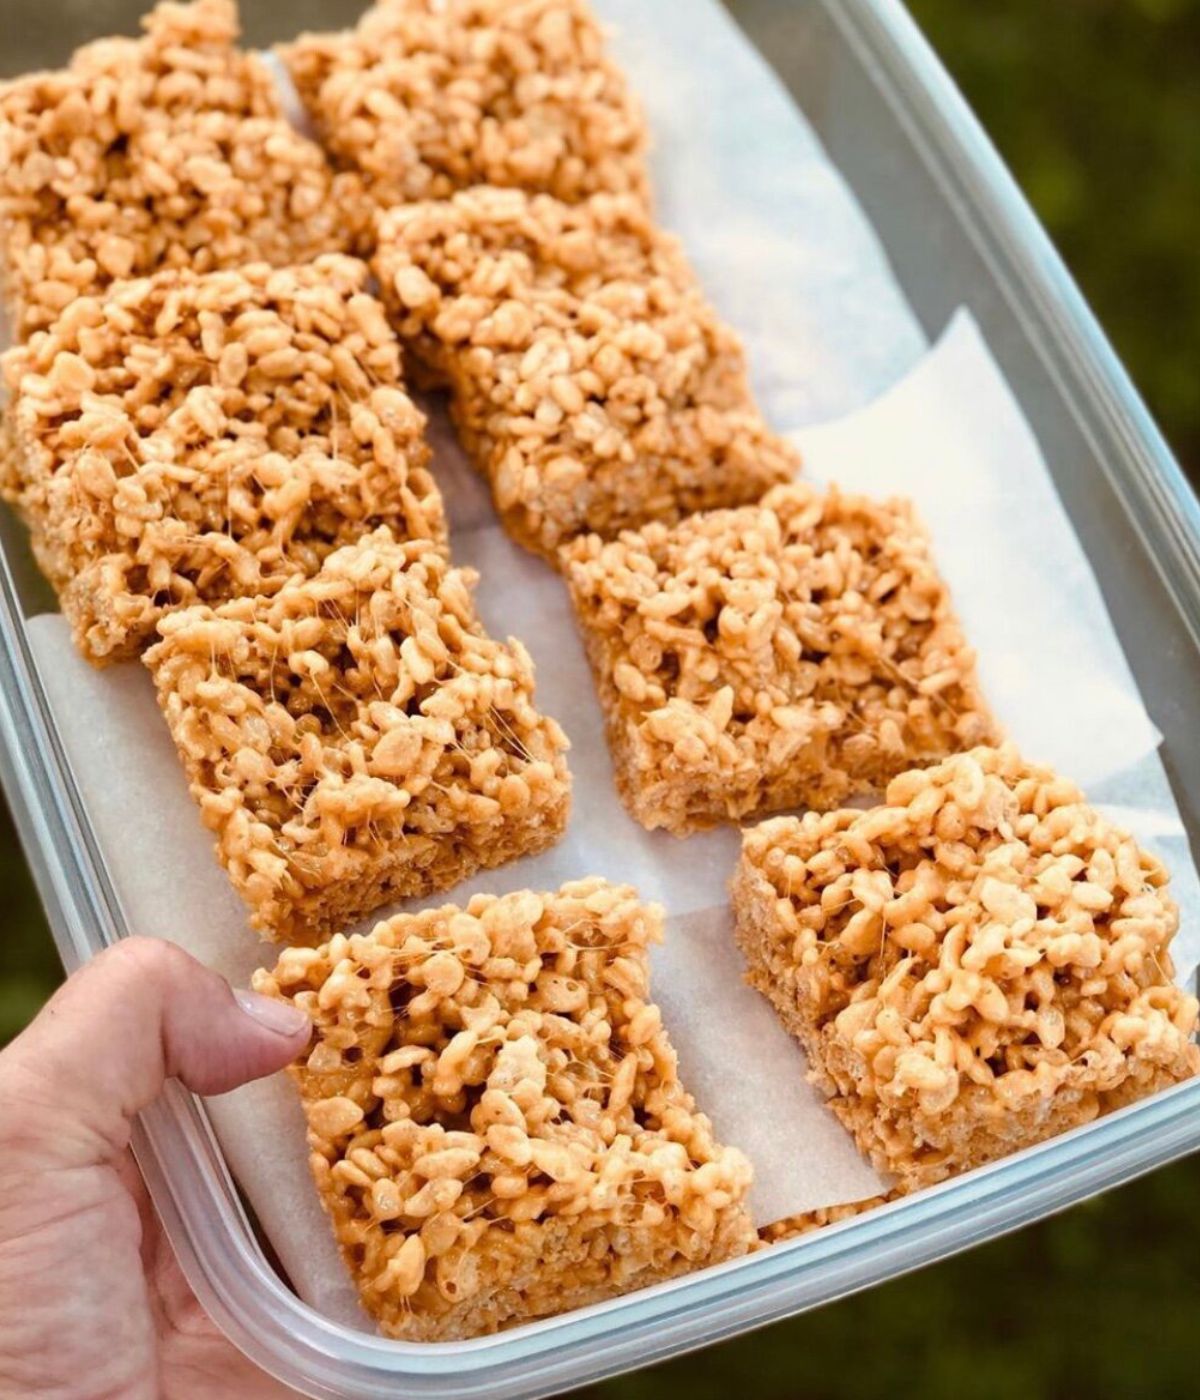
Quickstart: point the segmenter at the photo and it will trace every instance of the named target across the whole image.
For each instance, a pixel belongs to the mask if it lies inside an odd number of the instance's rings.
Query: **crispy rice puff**
[[[317,1027],[311,1050],[295,1070],[309,1125],[310,1160],[319,1192],[364,1305],[388,1336],[417,1340],[461,1339],[593,1303],[746,1252],[756,1240],[745,1206],[751,1168],[739,1151],[719,1145],[679,1079],[676,1057],[648,991],[648,945],[661,937],[661,910],[640,904],[632,890],[593,878],[565,885],[557,894],[476,895],[468,905],[399,915],[364,936],[338,936],[319,950],[288,949],[273,972],[256,974],[256,990],[295,1001]]]
[[[164,712],[207,826],[217,833],[219,858],[250,907],[253,927],[278,941],[314,941],[396,899],[447,889],[473,873],[545,849],[564,832],[570,787],[563,731],[533,706],[533,664],[518,641],[501,644],[486,636],[473,611],[473,572],[455,569],[425,541],[398,543],[382,528],[329,556],[313,579],[293,578],[271,598],[247,598],[168,613],[158,625],[162,640],[145,654]]]
[[[364,292],[368,268],[356,259],[334,254],[297,268],[275,269],[263,263],[214,273],[167,272],[76,300],[55,325],[3,357],[16,451],[4,485],[30,523],[38,559],[59,593],[79,646],[94,662],[129,656],[149,642],[164,611],[198,602],[219,603],[236,596],[273,593],[292,574],[313,575],[329,553],[383,523],[399,537],[445,543],[442,503],[429,471],[424,419],[404,390],[398,347],[378,302]]]
[[[421,199],[444,198],[458,189],[477,184],[519,187],[574,202],[600,190],[648,198],[645,125],[621,73],[607,55],[603,32],[584,0],[381,0],[366,12],[355,29],[333,34],[306,34],[281,52],[318,135],[336,166],[359,174],[379,208]]]
[[[879,1170],[894,1173],[901,1190],[920,1188],[1071,1128],[1197,1072],[1200,1055],[1190,1038],[1196,1027],[1197,1001],[1176,987],[1168,948],[1179,920],[1161,863],[1093,809],[1069,781],[1025,763],[1007,747],[983,748],[895,778],[882,807],[770,820],[747,832],[732,889],[738,941],[749,962],[748,980],[769,999],[808,1054],[814,1080],[830,1097],[830,1106]]]
[[[760,1228],[758,1232],[760,1246],[774,1244],[809,1234],[826,1227],[864,1214],[895,1198],[895,1192],[853,1203],[820,1208],[790,1216]]]
[[[652,519],[670,522],[695,509],[744,504],[797,471],[797,455],[768,430],[750,395],[740,341],[708,304],[675,238],[656,229],[641,203],[633,197],[597,195],[578,206],[518,191],[480,187],[439,202],[405,206],[382,216],[374,267],[401,340],[426,373],[449,386],[455,427],[475,466],[489,479],[497,509],[515,540],[552,559],[559,545],[588,530],[607,536]]]
[[[916,763],[934,761],[996,733],[977,684],[974,661],[932,558],[928,539],[907,501],[876,502],[798,483],[774,489],[759,505],[692,516],[672,528],[655,522],[608,543],[585,536],[563,551],[564,569],[602,702],[619,791],[637,821],[682,835],[717,822],[792,807],[830,808],[854,793],[880,792],[893,776]]]
[[[78,296],[95,292],[115,280],[144,275],[168,266],[204,271],[259,259],[283,265],[349,246],[364,234],[367,207],[357,175],[334,174],[319,147],[290,128],[262,60],[236,49],[237,13],[229,0],[196,0],[190,5],[163,3],[147,18],[142,39],[105,39],[78,51],[64,71],[34,73],[0,86],[0,287],[17,340],[50,323]]]

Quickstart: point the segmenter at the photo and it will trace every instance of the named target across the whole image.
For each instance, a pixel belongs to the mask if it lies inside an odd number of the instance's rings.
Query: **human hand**
[[[153,1211],[128,1147],[132,1116],[154,1099],[171,1076],[199,1094],[221,1093],[284,1067],[303,1048],[311,1027],[294,1007],[230,989],[226,981],[168,942],[130,938],[101,954],[67,981],[32,1024],[0,1054],[0,1397],[51,1397],[55,1400],[273,1400],[294,1394],[244,1359],[207,1318],[188,1287]]]

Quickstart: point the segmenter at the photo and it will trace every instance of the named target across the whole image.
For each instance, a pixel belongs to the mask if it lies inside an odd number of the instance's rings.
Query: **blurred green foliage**
[[[593,1388],[590,1400],[647,1400],[687,1393],[689,1400],[717,1400],[742,1388],[759,1400],[816,1400],[918,1394],[929,1400],[1059,1400],[1186,1396],[1194,1391],[1193,1339],[1200,1323],[1200,1220],[1191,1205],[1200,1195],[1200,1163],[1190,1160],[1020,1234],[871,1292],[702,1354]],[[1192,476],[1200,471],[1200,147],[1200,0],[911,0],[911,7],[1025,188]],[[0,1043],[18,1031],[50,992],[60,973],[9,818],[0,810],[0,877],[8,905],[0,940]]]
[[[4,893],[5,910],[0,936],[0,1046],[21,1029],[53,990],[62,974],[55,949],[7,807],[0,801],[0,888]]]
[[[1200,472],[1200,64],[1200,0],[909,0],[913,11],[1021,183],[1193,480]]]
[[[1200,1313],[1196,1247],[1200,1229],[1188,1215],[1200,1176],[1194,1162],[1183,1162],[1032,1228],[868,1292],[701,1353],[581,1391],[578,1400],[723,1400],[738,1394],[750,1400],[902,1400],[1172,1400],[1195,1394],[1194,1340]]]

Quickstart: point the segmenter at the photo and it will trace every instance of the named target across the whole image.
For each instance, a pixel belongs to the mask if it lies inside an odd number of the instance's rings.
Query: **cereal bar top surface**
[[[480,184],[444,199],[411,202],[378,215],[380,278],[395,290],[397,311],[414,318],[409,334],[427,333],[433,354],[440,345],[487,343],[482,322],[488,310],[508,298],[530,299],[558,312],[564,326],[583,313],[585,327],[594,323],[597,329],[651,304],[646,283],[655,283],[661,299],[670,287],[677,297],[702,298],[678,237],[661,230],[643,204],[630,196],[600,194],[574,204],[541,194]],[[733,332],[722,327],[730,345],[737,343]]]
[[[233,0],[191,0],[187,3],[164,0],[142,18],[140,37],[114,36],[93,41],[76,50],[66,70],[37,73],[4,85],[3,91],[18,103],[30,102],[38,87],[25,85],[39,79],[48,94],[59,84],[73,107],[77,102],[67,81],[72,75],[90,80],[94,116],[108,115],[123,136],[131,135],[155,113],[222,111],[244,116],[277,116],[279,105],[271,75],[257,55],[238,48],[240,29],[237,7]],[[62,142],[53,148],[54,154],[68,158],[75,128],[60,115],[46,118],[42,135]]]
[[[381,0],[365,13],[355,29],[334,34],[307,34],[283,49],[283,56],[307,110],[334,161],[364,175],[369,193],[383,207],[419,199],[442,198],[467,185],[486,184],[541,190],[571,202],[601,190],[647,195],[645,124],[621,73],[608,57],[603,32],[584,0]]]
[[[879,502],[797,483],[771,490],[759,505],[695,515],[672,527],[653,523],[606,544],[594,536],[578,540],[563,552],[565,571],[605,706],[623,788],[640,821],[682,832],[719,820],[787,806],[829,807],[853,793],[881,789],[889,778],[912,763],[937,758],[991,737],[995,731],[976,680],[975,659],[955,616],[947,587],[935,568],[927,536],[907,500]]]
[[[1139,1082],[1196,1073],[1196,1000],[1176,987],[1168,948],[1179,922],[1162,863],[1085,802],[1072,782],[1029,764],[1007,747],[980,749],[894,779],[880,808],[770,820],[747,832],[734,901],[766,930],[768,970],[795,993],[799,1018],[838,1047],[842,1062],[855,1065],[859,1093],[888,1109],[934,1120],[970,1100],[975,1116],[1020,1111],[1063,1090],[1097,1095],[1111,1106],[1124,1101]]]
[[[258,991],[292,1000],[311,1015],[316,1029],[311,1049],[295,1070],[307,1115],[314,1176],[365,1305],[388,1335],[424,1339],[465,1336],[552,1313],[747,1249],[755,1237],[743,1207],[750,1167],[738,1151],[720,1145],[680,1082],[675,1056],[649,991],[648,946],[661,937],[661,911],[639,903],[633,890],[593,878],[568,884],[555,894],[518,893],[392,918],[367,936],[337,937],[318,950],[289,950],[254,982]]]
[[[463,875],[464,851],[476,867],[504,860],[511,831],[542,833],[541,845],[560,833],[569,796],[565,735],[535,708],[533,663],[520,643],[491,640],[477,620],[471,593],[474,573],[454,568],[424,541],[400,542],[381,529],[329,556],[313,579],[293,578],[274,595],[170,612],[158,625],[162,640],[146,653],[163,709],[208,823],[219,832],[222,856],[259,929],[281,938],[305,938],[326,931],[341,907],[327,901],[355,899],[384,862],[410,859],[430,876],[425,888],[445,888]],[[355,917],[384,902],[385,896],[355,911]]]
[[[14,312],[18,339],[51,322],[77,296],[126,278],[177,265],[201,271],[261,259],[280,265],[349,246],[363,232],[366,210],[358,177],[334,174],[319,147],[290,128],[262,61],[235,48],[236,12],[225,0],[196,0],[190,5],[163,4],[150,16],[143,38],[105,40],[78,51],[67,70],[29,75],[0,87],[0,281]]]
[[[498,508],[520,541],[546,555],[586,528],[605,534],[648,519],[668,519],[709,506],[741,504],[795,474],[799,459],[789,446],[769,432],[750,395],[741,342],[707,302],[675,238],[658,229],[637,198],[597,194],[578,206],[516,190],[479,187],[442,201],[404,206],[380,216],[374,268],[400,335],[419,360],[450,384],[454,417],[469,454],[490,479]]]
[[[428,468],[425,420],[404,389],[398,346],[378,302],[366,293],[367,267],[355,259],[333,253],[303,266],[278,269],[262,263],[214,273],[169,272],[112,287],[106,295],[76,299],[54,326],[3,357],[19,464],[7,487],[42,538],[43,563],[58,587],[86,586],[91,600],[78,600],[83,646],[95,658],[126,652],[148,638],[164,608],[274,590],[294,573],[313,574],[327,554],[381,523],[404,537],[445,541],[443,504]],[[107,561],[105,580],[85,575],[98,561]]]

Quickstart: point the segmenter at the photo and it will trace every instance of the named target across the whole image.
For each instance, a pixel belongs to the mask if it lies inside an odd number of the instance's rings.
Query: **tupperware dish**
[[[173,1084],[135,1125],[134,1152],[192,1289],[233,1343],[287,1385],[314,1397],[546,1395],[652,1362],[832,1300],[1034,1220],[1200,1147],[1195,997],[1200,690],[1200,506],[1014,182],[901,6],[888,0],[745,0],[730,17],[712,1],[387,0],[329,5],[325,32],[285,35],[269,57],[242,44],[229,0],[157,8],[138,39],[108,39],[0,90],[0,295],[7,323],[0,493],[0,762],[22,839],[67,969],[185,901],[176,941],[313,1018],[313,1042],[284,1080],[208,1105]],[[1008,436],[1063,583],[1033,623],[1016,580],[1009,652],[1003,570],[1032,546],[999,482],[960,491],[952,472],[991,469],[968,441],[973,416]],[[1040,641],[1076,637],[1080,707],[1096,666],[1096,713],[1038,724]],[[978,529],[978,560],[946,532]]]

